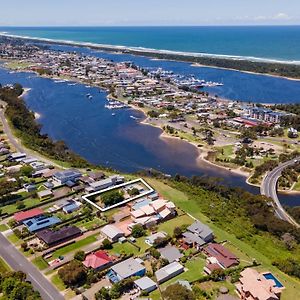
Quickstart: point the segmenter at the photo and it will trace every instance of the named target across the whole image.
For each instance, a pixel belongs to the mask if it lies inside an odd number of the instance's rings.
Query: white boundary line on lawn
[[[134,180],[118,185],[114,186],[95,192],[82,196],[82,199],[89,203],[102,212],[108,211],[109,210],[127,203],[143,197],[148,195],[154,192],[155,191],[144,179],[140,178],[135,180]],[[127,199],[123,201],[108,207],[104,208],[102,208],[98,205],[92,201],[87,198],[89,197],[99,195],[108,191],[124,187],[139,182],[140,182],[144,184],[148,189],[148,191],[143,192],[143,193],[131,198]]]

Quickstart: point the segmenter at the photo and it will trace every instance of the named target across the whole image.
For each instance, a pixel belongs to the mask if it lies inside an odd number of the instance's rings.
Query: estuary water
[[[188,176],[197,175],[205,175],[223,178],[224,183],[233,186],[240,186],[254,193],[260,192],[257,188],[247,185],[244,177],[236,175],[226,170],[203,163],[199,166],[196,162],[198,152],[196,148],[188,143],[180,140],[160,137],[161,129],[139,123],[144,117],[141,112],[130,109],[115,111],[113,116],[112,111],[105,108],[106,98],[106,93],[98,89],[68,82],[56,82],[50,79],[41,78],[34,74],[25,72],[17,73],[0,68],[0,83],[7,84],[18,82],[32,90],[25,97],[25,101],[30,109],[40,114],[38,121],[43,126],[42,131],[56,140],[64,140],[71,149],[93,163],[114,168],[126,172],[132,172],[147,168],[153,168],[172,175],[177,173]],[[148,67],[161,67],[179,74],[193,74],[197,77],[206,80],[219,81],[223,78],[224,86],[207,90],[225,98],[262,102],[300,102],[300,82],[275,77],[243,73],[235,71],[201,67],[194,67],[187,63],[168,61],[158,61],[143,57],[124,54],[115,54],[78,47],[51,45],[52,49],[67,51],[76,51],[118,61],[132,61],[141,66]],[[280,198],[283,204],[294,205],[300,205],[300,197],[282,195]],[[89,100],[86,96],[87,92],[93,95],[93,99]]]

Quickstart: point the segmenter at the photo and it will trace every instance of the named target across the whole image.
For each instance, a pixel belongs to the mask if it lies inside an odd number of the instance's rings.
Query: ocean
[[[203,26],[199,27],[39,27],[24,27],[20,28],[16,27],[0,27],[0,32],[6,32],[10,34],[43,38],[95,43],[101,44],[118,45],[185,52],[202,53],[208,54],[241,57],[249,59],[258,59],[284,61],[300,63],[300,26]]]

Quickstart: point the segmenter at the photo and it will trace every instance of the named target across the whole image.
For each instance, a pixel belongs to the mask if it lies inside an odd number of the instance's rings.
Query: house
[[[30,210],[19,212],[14,214],[14,218],[17,222],[21,223],[26,220],[31,218],[40,216],[44,214],[44,211],[40,208],[35,208]]]
[[[212,241],[214,239],[213,232],[208,226],[204,224],[197,220],[193,224],[188,227],[186,232],[183,233],[183,242],[187,245],[191,247],[194,247],[199,248],[205,244]]]
[[[134,285],[142,292],[150,293],[156,289],[157,289],[157,285],[153,280],[146,276],[144,277],[143,277],[134,281]]]
[[[133,258],[129,258],[129,259],[123,261],[111,267],[111,268],[107,275],[108,279],[112,282],[115,283],[127,278],[134,276],[139,276],[141,277],[145,275],[146,271],[146,269],[140,262]]]
[[[38,217],[31,218],[24,221],[23,222],[24,225],[26,225],[30,232],[35,232],[54,225],[60,223],[61,221],[59,218],[55,217],[38,216]]]
[[[164,238],[168,235],[164,232],[158,232],[149,236],[145,239],[145,243],[151,246],[153,246],[156,239],[159,238]]]
[[[37,188],[35,184],[24,184],[23,186],[26,191],[30,193],[31,192],[35,191]]]
[[[53,196],[53,192],[51,190],[47,189],[45,190],[39,191],[37,194],[39,198],[40,199],[42,200]]]
[[[70,201],[67,205],[63,206],[63,208],[62,209],[64,213],[68,214],[73,212],[79,209],[81,205],[81,203],[77,201]]]
[[[83,262],[83,263],[85,267],[95,269],[93,270],[99,271],[104,269],[110,266],[113,262],[113,258],[112,258],[108,255],[106,251],[100,250],[99,251],[89,254],[86,256],[84,261]]]
[[[74,169],[69,169],[71,170],[66,170],[54,173],[53,176],[53,180],[54,180],[60,184],[60,185],[64,185],[65,184],[69,181],[73,181],[74,182],[78,180],[82,175],[80,172]]]
[[[124,232],[115,226],[110,224],[109,224],[101,228],[101,233],[106,237],[112,242],[114,242],[119,241],[117,240],[125,235],[125,233]]]
[[[238,265],[239,263],[239,259],[221,244],[213,243],[212,243],[203,249],[203,251],[208,257],[212,257],[216,259],[216,263],[223,269]]]
[[[180,259],[183,255],[175,246],[173,246],[168,245],[163,248],[159,249],[159,251],[161,255],[164,259],[168,260],[169,263],[171,263],[175,261],[179,261]]]
[[[36,236],[47,245],[52,247],[53,246],[63,243],[71,239],[78,237],[78,236],[82,235],[82,231],[78,228],[75,226],[67,226],[69,227],[64,227],[58,230],[54,230],[46,229],[40,231],[36,233]]]
[[[264,273],[260,274],[254,269],[250,268],[246,268],[245,270],[241,272],[241,276],[238,283],[236,283],[236,288],[239,295],[241,299],[266,300],[276,300],[280,299],[282,290],[284,289],[283,285],[270,273]]]
[[[184,271],[184,267],[179,263],[177,262],[173,262],[156,271],[155,274],[157,281],[160,284],[178,275]]]
[[[14,161],[18,162],[24,159],[25,157],[26,159],[26,153],[16,152],[18,153],[13,153],[9,155],[8,159],[10,160],[8,161]]]

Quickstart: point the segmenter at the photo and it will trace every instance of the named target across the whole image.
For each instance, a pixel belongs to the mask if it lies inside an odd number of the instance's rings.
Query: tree
[[[182,237],[181,236],[183,232],[181,228],[182,227],[175,227],[173,231],[173,236],[176,238]]]
[[[101,197],[102,202],[106,205],[104,206],[110,206],[120,202],[124,200],[123,192],[122,194],[119,190],[114,190],[112,191],[111,191],[104,193]]]
[[[82,251],[77,251],[74,256],[74,260],[75,259],[79,261],[84,261],[85,257],[85,252],[81,250]]]
[[[111,298],[110,294],[108,289],[104,287],[102,287],[95,295],[96,300],[110,300]]]
[[[139,190],[137,188],[133,188],[129,190],[128,193],[130,196],[136,196],[140,194]]]
[[[188,289],[184,286],[178,283],[175,284],[171,285],[169,285],[162,293],[162,294],[165,300],[195,300],[195,297],[192,291]]]
[[[141,237],[145,235],[145,231],[142,225],[138,224],[137,224],[133,226],[132,231],[132,233],[131,231],[133,237],[136,238]]]
[[[67,286],[76,286],[84,284],[86,280],[87,276],[86,270],[85,269],[82,263],[76,260],[73,260],[58,271],[59,276]]]
[[[159,259],[161,255],[161,253],[155,248],[150,248],[149,253],[150,251],[150,255],[157,259]]]
[[[34,170],[31,166],[27,165],[25,165],[21,167],[20,172],[21,176],[31,177],[32,174]]]
[[[107,238],[103,240],[102,244],[102,248],[105,249],[112,249],[112,243]]]

